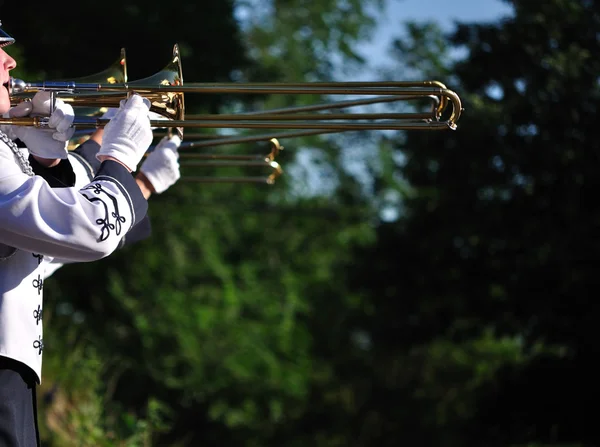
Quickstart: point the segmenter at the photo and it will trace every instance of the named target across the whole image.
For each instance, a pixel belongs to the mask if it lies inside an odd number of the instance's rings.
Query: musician
[[[69,262],[87,262],[107,257],[117,248],[123,236],[147,214],[147,202],[132,175],[152,141],[152,132],[148,116],[150,102],[138,95],[134,95],[126,101],[122,101],[118,111],[105,128],[102,144],[96,156],[101,164],[92,181],[81,188],[74,187],[52,188],[42,177],[35,175],[29,161],[6,134],[0,130],[0,446],[39,446],[36,407],[36,385],[41,383],[43,340],[42,322],[44,269],[52,261],[57,259]],[[66,146],[74,116],[72,108],[58,100],[55,109],[49,117],[49,129],[20,126],[14,126],[17,137],[24,141],[34,159],[47,168],[58,167],[67,156]],[[0,115],[9,112],[11,106],[8,88],[9,73],[17,63],[2,49],[15,40],[3,31],[0,25]],[[33,113],[35,105],[43,108],[49,98],[41,93],[35,96],[31,104],[22,106],[17,113]]]

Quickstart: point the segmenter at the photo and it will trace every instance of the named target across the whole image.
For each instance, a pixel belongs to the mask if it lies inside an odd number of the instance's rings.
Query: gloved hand
[[[105,127],[101,147],[96,156],[101,161],[103,156],[113,157],[123,163],[133,172],[149,147],[152,141],[152,132],[148,116],[150,101],[136,94],[125,100],[121,100],[119,108],[114,116]]]
[[[48,128],[37,128],[29,126],[11,126],[10,133],[6,134],[12,139],[19,139],[23,141],[32,155],[48,159],[67,159],[67,142],[73,136],[75,129],[71,127],[75,116],[73,107],[56,98],[54,110],[51,114],[51,92],[39,91],[33,98],[31,102],[23,102],[11,109],[8,113],[10,117],[37,116],[49,116]]]
[[[116,114],[119,109],[117,108],[108,108],[106,112],[99,118],[104,119],[112,119]]]
[[[117,108],[108,108],[106,112],[101,116],[101,119],[110,119],[115,116],[115,115],[118,110]],[[169,119],[155,112],[150,111],[148,115],[150,120],[166,120]],[[157,129],[157,127],[152,127],[153,130]]]
[[[175,183],[180,177],[180,170],[178,149],[181,143],[180,137],[176,136],[169,137],[165,136],[151,153],[147,157],[141,166],[140,170],[149,180],[157,194],[162,193]]]

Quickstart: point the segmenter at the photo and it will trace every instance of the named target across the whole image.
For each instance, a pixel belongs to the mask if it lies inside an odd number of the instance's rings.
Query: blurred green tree
[[[335,286],[335,272],[351,260],[343,255],[357,241],[366,241],[373,228],[358,213],[348,214],[321,198],[304,198],[287,193],[289,185],[285,180],[270,192],[254,185],[194,185],[182,183],[167,194],[152,199],[153,238],[100,262],[66,266],[48,281],[46,323],[48,344],[43,391],[44,439],[48,445],[136,444],[226,445],[230,444],[265,445],[281,425],[305,412],[313,373],[310,350],[314,342],[304,321],[319,309],[310,292]],[[313,28],[315,49],[294,55],[294,62],[272,66],[265,55],[246,48],[242,39],[258,32],[249,19],[243,32],[238,30],[232,2],[199,6],[190,2],[178,3],[179,12],[164,4],[123,4],[106,11],[66,4],[64,12],[53,10],[46,16],[28,17],[9,29],[19,42],[12,49],[26,56],[18,74],[53,78],[87,75],[105,68],[103,61],[112,61],[117,48],[126,47],[130,80],[158,71],[156,59],[176,41],[181,45],[185,79],[215,81],[241,76],[252,81],[269,72],[274,80],[327,75],[325,55],[315,50],[320,45],[333,51],[340,48],[347,52],[372,20],[357,9],[351,22],[340,12],[342,1],[266,5],[263,23],[272,22],[271,40],[292,52],[297,16],[311,10],[305,29]],[[217,97],[209,107],[237,107],[236,98]],[[25,32],[43,28],[46,40]],[[2,5],[4,17],[10,17],[9,5]],[[83,22],[87,33],[79,39]],[[323,228],[331,219],[339,223]],[[89,31],[107,28],[104,34]],[[355,8],[362,8],[362,2],[353,2]]]
[[[301,194],[289,175],[267,191],[258,186],[180,184],[151,204],[154,237],[98,263],[67,266],[48,282],[48,350],[44,386],[45,437],[50,445],[63,445],[72,437],[82,445],[176,445],[313,446],[572,447],[600,445],[586,401],[591,405],[598,391],[593,375],[595,315],[598,209],[593,203],[597,186],[598,35],[600,18],[598,1],[549,0],[543,4],[513,1],[514,15],[491,24],[459,24],[448,37],[434,24],[407,24],[407,34],[394,43],[399,72],[408,78],[439,79],[461,94],[466,110],[457,132],[408,132],[390,137],[357,136],[301,140],[294,147],[323,149],[312,194]],[[378,1],[266,1],[245,3],[217,2],[214,10],[186,3],[165,32],[172,5],[123,6],[96,14],[89,6],[89,30],[107,22],[118,25],[105,41],[89,34],[68,46],[86,9],[24,19],[19,32],[8,27],[8,4],[1,3],[4,24],[18,39],[30,73],[82,75],[100,70],[116,49],[99,52],[72,72],[66,68],[92,47],[126,46],[132,57],[149,47],[168,55],[165,34],[183,44],[186,80],[318,80],[335,78],[339,57],[350,64],[361,64],[352,47],[373,25],[367,11]],[[348,170],[343,149],[349,142],[371,148],[366,185]],[[216,97],[208,106],[217,110],[289,105],[291,98],[268,98],[242,103],[239,98]],[[29,29],[53,30],[57,38],[26,38]],[[150,73],[157,71],[154,62],[131,64]],[[296,153],[287,148],[282,157],[293,167]],[[52,59],[58,43],[63,52]]]

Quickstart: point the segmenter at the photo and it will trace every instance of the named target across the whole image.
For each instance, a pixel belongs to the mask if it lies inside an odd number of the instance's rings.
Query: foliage
[[[150,201],[154,236],[96,263],[65,266],[47,282],[45,371],[41,389],[43,437],[48,445],[112,445],[295,446],[586,447],[599,444],[589,406],[598,394],[594,370],[598,243],[595,237],[600,219],[594,198],[598,189],[598,96],[600,5],[593,1],[550,0],[543,3],[513,1],[514,15],[494,23],[458,24],[448,35],[435,23],[411,23],[391,47],[397,63],[389,70],[406,78],[438,79],[460,94],[466,109],[456,132],[407,132],[399,135],[290,139],[281,158],[287,172],[302,172],[301,153],[316,159],[304,188],[298,186],[298,175],[287,175],[271,189],[255,185],[182,183]],[[156,61],[145,57],[149,46],[157,57],[170,51],[164,35],[181,43],[186,80],[334,80],[341,67],[362,67],[353,47],[372,30],[371,9],[382,5],[376,1],[266,1],[179,3],[177,19],[167,24],[173,5],[135,2],[98,12],[82,4],[27,17],[10,28],[11,4],[1,3],[5,27],[18,38],[23,75],[74,76],[101,70],[117,48],[127,45],[132,73],[157,72]],[[252,101],[218,95],[192,103],[191,108],[225,112],[291,104],[290,97],[259,97]],[[83,35],[75,41],[83,16],[92,30],[113,22],[115,32]],[[349,163],[349,146],[369,148],[373,156]],[[44,40],[27,36],[30,29],[44,30]],[[246,150],[241,145],[223,151]]]
[[[410,215],[402,232],[393,232],[387,246],[404,247],[405,256],[416,259],[405,274],[422,278],[413,292],[423,306],[432,297],[437,324],[434,333],[445,332],[461,343],[490,329],[500,337],[518,338],[527,362],[503,365],[492,381],[476,395],[477,414],[462,424],[462,445],[510,445],[527,443],[597,445],[597,436],[586,424],[589,418],[577,396],[597,392],[595,381],[585,372],[594,357],[592,348],[580,342],[593,334],[595,307],[587,297],[596,284],[594,269],[598,254],[594,236],[598,211],[590,199],[597,187],[596,131],[598,62],[591,56],[599,49],[596,37],[600,16],[597,2],[553,1],[538,5],[528,2],[512,2],[516,14],[495,24],[460,24],[450,38],[453,45],[467,50],[467,56],[451,68],[456,77],[452,87],[464,93],[465,116],[458,131],[450,135],[410,134],[400,149],[405,156],[402,174],[418,193],[403,204]]]

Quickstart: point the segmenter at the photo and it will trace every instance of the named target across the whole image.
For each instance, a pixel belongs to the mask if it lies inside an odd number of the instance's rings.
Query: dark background
[[[599,143],[600,4],[595,1],[550,0],[543,2],[513,1],[514,15],[494,23],[457,24],[448,36],[436,24],[406,25],[407,36],[394,42],[388,78],[438,79],[460,94],[466,109],[456,131],[356,135],[283,141],[285,176],[273,186],[180,183],[151,202],[153,237],[97,263],[65,266],[47,282],[45,319],[47,344],[40,407],[45,445],[317,446],[546,447],[599,446],[598,411],[597,326],[600,258]],[[351,48],[369,31],[368,1],[256,1],[252,23],[235,21],[233,1],[131,2],[106,5],[70,1],[40,9],[0,0],[2,27],[18,40],[8,50],[20,64],[14,74],[31,79],[77,77],[104,70],[126,47],[130,80],[155,74],[169,61],[174,42],[180,45],[186,82],[252,80],[300,81],[332,78],[335,53],[352,68],[362,66]],[[242,108],[235,99],[185,97],[190,110]],[[309,181],[301,175],[300,153],[312,155]],[[367,173],[360,180],[348,170],[351,146],[361,154],[349,163]],[[468,50],[462,60],[449,57],[452,49]],[[276,105],[282,100],[264,97],[259,105]],[[240,146],[223,150],[253,151],[256,147]]]

